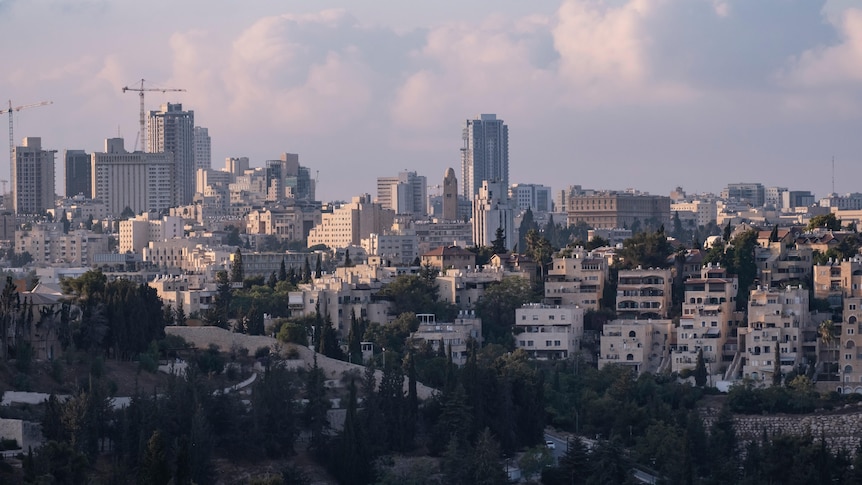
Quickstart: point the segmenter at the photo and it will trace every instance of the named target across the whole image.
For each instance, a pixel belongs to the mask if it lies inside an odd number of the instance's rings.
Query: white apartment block
[[[164,269],[177,269],[191,273],[205,273],[211,275],[220,270],[229,270],[231,257],[237,248],[230,246],[210,246],[211,240],[204,238],[175,238],[166,240],[152,241],[143,250],[143,261]]]
[[[355,284],[333,275],[324,275],[323,277],[314,279],[313,283],[299,285],[299,291],[289,293],[288,306],[292,316],[301,316],[314,314],[318,310],[324,317],[328,316],[341,338],[346,338],[349,334],[351,323],[351,315],[355,314],[357,318],[365,318],[374,323],[386,324],[390,321],[389,310],[390,306],[389,302],[372,300],[372,295],[380,290],[380,282],[374,285],[362,284]]]
[[[370,234],[368,238],[361,239],[361,245],[368,256],[378,256],[382,259],[396,265],[411,265],[419,255],[417,251],[418,246],[418,242],[415,231],[409,230],[402,234],[378,234],[374,233]]]
[[[781,187],[774,186],[764,188],[765,205],[773,207],[777,209],[782,208],[783,196],[788,191],[788,187]]]
[[[572,358],[579,352],[584,331],[584,309],[573,306],[555,306],[539,304],[527,304],[515,310],[515,333],[516,347],[524,350],[533,358],[548,360]]]
[[[759,287],[751,291],[748,309],[748,327],[739,328],[740,341],[743,352],[743,376],[758,381],[772,382],[774,370],[775,347],[779,346],[779,357],[782,374],[788,372],[801,362],[804,353],[803,330],[810,326],[808,290],[797,287],[788,287],[784,290]]]
[[[426,344],[435,352],[451,352],[451,362],[461,367],[466,364],[469,356],[468,343],[474,341],[477,349],[481,347],[483,341],[482,332],[482,322],[480,318],[475,317],[475,314],[462,311],[453,322],[437,322],[435,314],[418,314],[419,325],[417,331],[411,333],[409,343],[415,349],[419,349]]]
[[[40,265],[66,264],[76,266],[91,266],[94,254],[108,253],[108,236],[104,234],[98,234],[85,230],[70,230],[68,234],[63,234],[63,223],[42,223],[34,225],[30,231],[15,231],[15,252],[20,254],[26,251],[30,253],[35,264]]]
[[[819,200],[818,206],[832,209],[857,211],[862,210],[862,193],[849,193],[842,195],[833,193]]]
[[[844,299],[843,313],[844,321],[841,327],[841,331],[839,350],[839,373],[840,383],[836,391],[846,394],[851,393],[862,393],[862,327],[859,322],[862,318],[862,297],[855,296]]]
[[[620,270],[618,274],[616,312],[623,318],[666,318],[670,309],[672,301],[672,273],[670,269],[660,269],[656,268],[648,269],[638,268],[633,270]]]
[[[513,184],[509,189],[509,196],[516,208],[520,211],[524,211],[529,208],[533,212],[553,212],[552,192],[550,187],[538,184]]]
[[[685,226],[686,221],[691,220],[698,226],[706,226],[709,222],[717,220],[717,206],[715,200],[696,200],[688,202],[682,202],[672,203],[670,207],[671,214],[676,212]]]
[[[502,228],[506,249],[511,250],[517,242],[514,225],[514,211],[509,200],[507,188],[502,182],[491,182],[483,180],[477,195],[473,198],[473,241],[476,246],[491,246],[496,237],[497,230]]]
[[[570,306],[574,305],[591,310],[598,310],[603,293],[608,277],[608,261],[603,257],[586,251],[579,247],[574,250],[571,257],[554,258],[546,276],[544,301],[549,304]]]
[[[209,309],[215,301],[216,290],[204,288],[197,279],[186,275],[173,276],[169,275],[161,275],[146,284],[156,290],[158,295],[165,305],[171,306],[175,311],[181,306],[186,315],[198,314]]]
[[[332,249],[342,248],[353,245],[359,246],[363,238],[367,238],[373,233],[384,233],[391,228],[394,217],[394,211],[387,209],[383,209],[380,204],[372,203],[370,195],[365,194],[361,196],[353,197],[351,202],[333,210],[333,212],[322,214],[320,223],[311,230],[308,237],[308,248],[322,243]]]
[[[685,280],[685,296],[682,307],[682,313],[677,331],[676,345],[671,349],[672,371],[679,372],[686,369],[694,370],[698,354],[702,350],[705,363],[710,374],[718,372],[726,361],[734,359],[736,348],[736,337],[731,338],[738,282],[737,278],[728,276],[726,269],[711,264],[702,268],[700,277]],[[733,342],[732,348],[725,353],[726,346],[729,341]]]
[[[165,216],[160,219],[151,219],[150,213],[144,213],[133,218],[119,222],[119,253],[130,253],[141,254],[151,241],[161,241],[176,238],[182,238],[184,234],[184,226],[183,221],[180,217],[172,216]]]
[[[468,247],[473,245],[472,232],[472,224],[468,222],[436,222],[423,221],[421,222],[412,222],[409,227],[415,233],[417,240],[417,254],[424,254],[437,247],[446,246],[453,246]],[[397,227],[393,226],[393,233]],[[404,229],[399,231],[403,233]]]
[[[104,202],[110,215],[117,217],[128,207],[135,213],[151,211],[160,211],[170,208],[173,204],[173,159],[170,153],[144,153],[140,152],[130,153],[124,149],[124,142],[122,138],[112,138],[105,141],[105,153],[92,153],[93,198]]]
[[[287,271],[293,269],[298,272],[303,269],[306,261],[308,261],[310,268],[314,269],[319,256],[324,264],[330,256],[325,252],[308,253],[292,251],[278,252],[246,252],[241,250],[243,262],[243,269],[246,277],[259,276],[267,277],[274,273],[278,274],[283,261]],[[232,253],[229,258],[230,262],[229,268],[233,268],[233,262],[235,258],[235,253]]]
[[[600,352],[598,358],[598,364],[599,370],[607,365],[616,364],[630,366],[636,373],[655,372],[666,367],[669,360],[665,358],[670,348],[673,324],[671,320],[614,320],[604,325],[600,341]]]
[[[428,203],[427,194],[427,178],[414,172],[405,171],[399,173],[397,177],[377,177],[377,202],[385,209],[390,209],[399,215],[410,215],[418,219],[426,216]]]

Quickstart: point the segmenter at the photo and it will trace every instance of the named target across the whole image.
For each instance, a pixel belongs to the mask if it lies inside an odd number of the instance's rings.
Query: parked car
[[[551,441],[552,440],[547,440],[545,443],[547,448],[553,450],[555,449],[555,442]]]

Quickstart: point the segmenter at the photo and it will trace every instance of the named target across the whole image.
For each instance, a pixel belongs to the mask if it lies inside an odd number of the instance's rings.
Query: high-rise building
[[[13,212],[17,214],[42,214],[48,209],[54,207],[55,191],[55,150],[41,150],[41,137],[25,137],[21,146],[14,147],[14,163],[12,168]]]
[[[443,185],[442,216],[443,220],[452,221],[458,219],[458,196],[457,179],[454,171],[450,166],[446,171],[444,178]]]
[[[513,184],[509,190],[509,195],[517,209],[524,210],[529,209],[533,212],[551,212],[553,208],[552,201],[551,188],[540,184]]]
[[[731,183],[721,192],[721,197],[727,201],[731,201],[746,204],[748,204],[753,207],[763,207],[766,201],[766,192],[764,186],[760,183]]]
[[[506,185],[502,182],[491,182],[484,180],[478,194],[473,198],[473,243],[478,246],[491,246],[497,235],[498,229],[502,229],[502,235],[505,239],[505,249],[512,249],[517,242],[514,230],[514,211],[511,206]]]
[[[101,200],[106,206],[109,214],[119,216],[127,207],[137,214],[146,211],[160,211],[171,207],[173,199],[173,174],[175,165],[169,153],[147,153],[139,152],[129,153],[124,148],[124,140],[120,138],[112,138],[105,141],[105,153],[92,153],[93,198]]]
[[[172,205],[186,205],[192,202],[195,191],[195,166],[194,111],[183,111],[182,104],[168,104],[162,105],[160,111],[150,111],[148,128],[149,140],[148,146],[151,153],[172,153],[174,166],[173,189],[173,200]]]
[[[65,193],[66,197],[71,197],[82,194],[89,198],[92,194],[91,173],[91,164],[90,155],[83,150],[65,150],[64,154],[65,164]]]
[[[483,181],[500,182],[507,188],[509,184],[508,126],[494,114],[480,114],[478,118],[466,121],[462,134],[463,145],[461,152],[463,196],[472,200],[479,192]]]
[[[228,157],[225,161],[225,171],[231,173],[234,181],[236,177],[244,175],[245,171],[249,169],[249,161],[248,157]]]
[[[400,215],[411,215],[418,219],[427,215],[427,180],[425,176],[421,176],[414,172],[403,171],[399,173],[397,177],[378,177],[377,182],[378,187],[377,194],[377,201],[384,209],[391,209]]]
[[[194,149],[195,169],[208,169],[212,168],[211,149],[211,139],[208,133],[208,128],[196,126],[194,129]]]

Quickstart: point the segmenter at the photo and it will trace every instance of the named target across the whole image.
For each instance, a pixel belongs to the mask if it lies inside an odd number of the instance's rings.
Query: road
[[[567,447],[568,443],[565,436],[560,436],[546,432],[544,434],[545,440],[553,442],[555,446],[552,452],[556,463],[559,463],[560,459],[564,456],[567,451]],[[633,468],[632,472],[635,479],[644,484],[657,484],[660,478],[637,468]],[[579,437],[586,446],[588,450],[592,450],[596,444],[595,440],[584,437]]]

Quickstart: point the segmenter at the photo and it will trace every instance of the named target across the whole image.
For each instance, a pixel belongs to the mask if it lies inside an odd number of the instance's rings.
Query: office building
[[[202,169],[208,169],[212,168],[211,149],[211,140],[208,132],[208,128],[196,126],[194,129],[194,150],[195,170]]]
[[[427,215],[427,178],[419,175],[415,172],[404,171],[399,173],[397,177],[378,177],[377,182],[377,201],[385,209],[391,209],[398,215],[410,215],[418,219]]]
[[[669,228],[670,218],[670,197],[626,192],[611,192],[587,193],[570,197],[567,215],[568,226],[573,226],[582,221],[595,229],[633,228],[636,222],[640,224],[651,223],[656,229],[662,225]]]
[[[462,177],[462,195],[468,199],[473,199],[480,191],[483,181],[500,182],[507,189],[509,185],[509,169],[508,126],[494,114],[480,114],[477,119],[467,120],[462,132],[463,147],[461,149]]]
[[[762,184],[758,183],[733,183],[728,185],[722,192],[721,197],[726,201],[736,202],[749,205],[753,207],[761,207],[765,205],[766,201],[766,190]],[[774,194],[770,193],[772,198],[781,193],[780,189]]]
[[[249,161],[248,157],[227,157],[225,160],[225,171],[230,172],[234,181],[238,176],[242,176],[249,168]]]
[[[89,198],[92,194],[91,165],[90,155],[83,150],[65,150],[64,154],[65,166],[65,193],[66,197],[73,197],[77,195],[83,195]]]
[[[160,111],[150,111],[148,128],[149,140],[149,152],[156,153],[170,153],[174,164],[173,185],[173,205],[186,205],[192,202],[195,190],[195,166],[194,111],[183,111],[182,104],[168,104],[162,105]]]
[[[173,204],[173,180],[174,164],[170,154],[160,153],[126,152],[123,138],[112,138],[105,141],[105,153],[93,153],[91,157],[92,161],[92,198],[101,200],[105,204],[109,214],[117,218],[127,207],[137,214],[148,211],[159,211],[170,208]]]
[[[523,211],[529,209],[533,212],[552,212],[553,209],[551,188],[543,185],[535,184],[513,184],[509,190],[509,195],[513,202],[516,208]]]
[[[13,212],[17,214],[41,214],[54,207],[55,191],[55,150],[42,150],[40,137],[25,137],[21,146],[14,147],[14,163],[12,168]]]

